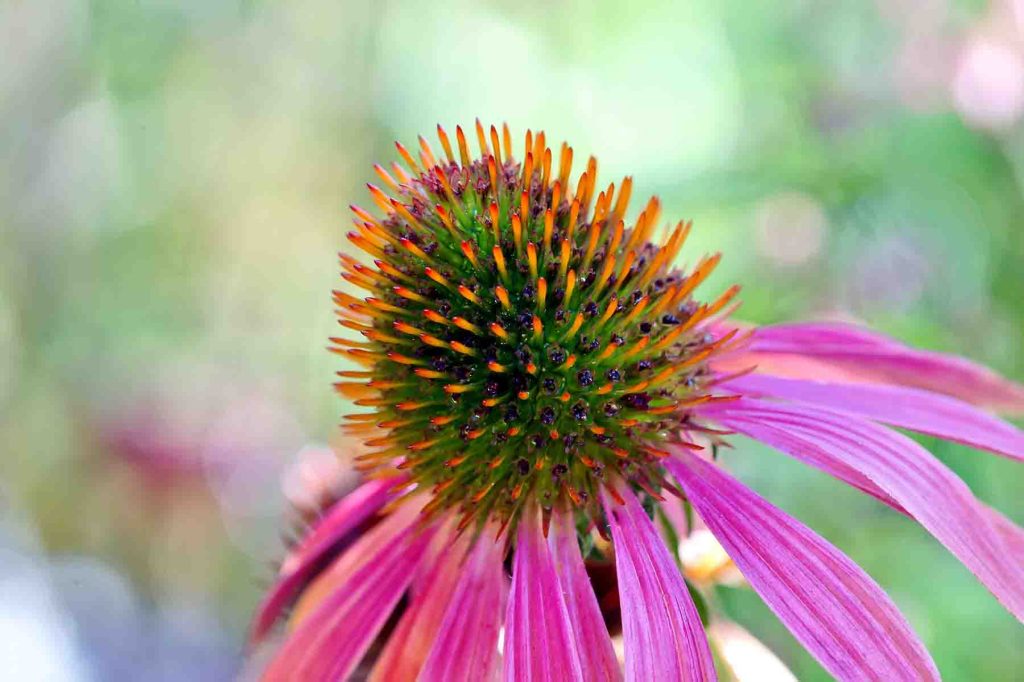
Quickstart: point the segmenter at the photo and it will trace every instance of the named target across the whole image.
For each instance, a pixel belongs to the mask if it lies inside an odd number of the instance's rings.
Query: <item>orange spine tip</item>
[[[441,315],[435,311],[427,309],[423,311],[424,316],[430,321],[435,323],[440,324],[447,326],[451,325],[450,321],[445,318]]]
[[[416,301],[422,303],[429,303],[430,301],[425,297],[402,286],[396,286],[392,288],[396,294],[401,297],[410,300]]]
[[[575,236],[575,231],[581,207],[580,200],[575,197],[570,207],[570,211],[567,226],[567,238],[570,242],[574,242]]]
[[[630,359],[642,351],[649,343],[651,338],[650,335],[645,335],[638,339],[634,344],[621,358],[624,360]]]
[[[378,310],[399,314],[404,314],[406,311],[396,306],[387,303],[379,299],[372,297],[368,297],[365,302]]]
[[[528,362],[526,366],[526,371],[532,375],[536,375],[538,370],[537,366],[532,362]]]
[[[559,169],[559,176],[558,180],[561,185],[568,186],[568,181],[571,170],[573,155],[573,149],[563,142],[560,152]]]
[[[420,158],[426,168],[436,167],[438,165],[432,149],[426,139],[421,134],[418,138],[420,149]]]
[[[407,449],[415,452],[424,450],[430,447],[439,441],[435,439],[433,440],[425,440],[416,442],[411,444],[407,446]]]
[[[543,245],[545,254],[551,254],[551,243],[553,231],[554,218],[554,214],[551,208],[548,208],[545,212],[543,238]]]
[[[497,323],[492,323],[489,325],[489,329],[494,335],[503,340],[508,340],[510,337],[508,333],[502,326]]]
[[[499,206],[496,202],[492,202],[488,208],[488,214],[490,219],[492,232],[494,239],[496,245],[500,243],[500,211]]]
[[[477,326],[464,318],[456,316],[452,320],[454,325],[466,331],[479,335],[482,333],[482,330]]]
[[[494,157],[495,157],[499,166],[503,164],[501,145],[500,144],[498,131],[493,124],[490,128],[490,139]]]
[[[423,402],[403,401],[395,404],[395,408],[401,411],[413,411],[421,408],[425,406],[429,405],[429,403]]]
[[[565,362],[563,366],[566,369],[570,369],[576,364],[577,358],[574,354],[570,354]]]
[[[415,244],[406,238],[401,238],[399,241],[402,247],[417,257],[426,262],[432,262],[432,259]]]
[[[511,310],[511,304],[508,292],[504,287],[499,285],[495,289],[495,294],[501,303],[503,307],[507,310]]]
[[[495,361],[490,361],[488,364],[488,369],[493,372],[498,373],[503,373],[507,371],[507,367]]]
[[[456,126],[456,136],[460,154],[461,164],[463,168],[467,168],[471,166],[472,161],[466,140],[465,134],[461,126]]]
[[[562,342],[565,343],[574,337],[584,322],[584,318],[582,313],[577,313],[571,325],[562,338]]]
[[[597,327],[601,326],[610,319],[617,309],[619,300],[613,295],[610,299],[603,314],[597,323]]]
[[[452,341],[450,344],[450,347],[457,352],[465,355],[474,356],[474,357],[478,355],[478,352],[474,349],[460,342],[456,341]]]
[[[444,386],[444,391],[449,394],[460,394],[468,392],[474,388],[470,385],[458,384],[449,384]]]
[[[503,122],[502,127],[503,148],[506,160],[511,159],[512,153],[512,142],[511,135],[508,124]]]
[[[441,416],[435,416],[430,418],[429,420],[432,425],[438,426],[442,426],[452,422],[457,418],[456,415],[445,415]]]
[[[597,395],[604,395],[610,393],[613,389],[613,385],[610,381],[602,386],[597,390]]]
[[[522,223],[520,215],[517,214],[512,216],[511,222],[514,245],[517,253],[521,253],[522,235]]]
[[[494,483],[490,481],[483,489],[471,497],[473,503],[478,503],[483,500],[493,487]],[[468,522],[472,520],[473,516],[467,516],[465,520],[460,524],[464,527],[468,525]]]
[[[496,244],[491,251],[497,268],[502,279],[508,282],[508,274],[505,259],[500,245]]]
[[[499,178],[497,172],[497,166],[494,155],[488,157],[487,162],[488,171],[493,195],[497,198],[500,196],[499,191],[500,191]]]
[[[466,241],[462,241],[459,248],[466,257],[476,268],[480,268],[476,255],[470,242]]]
[[[393,266],[382,260],[375,260],[374,265],[388,276],[394,279],[399,279],[410,283],[415,281],[412,278],[398,270]]]
[[[450,282],[442,275],[431,267],[426,267],[424,270],[425,274],[431,279],[437,283],[448,288],[451,288]]]
[[[411,183],[411,178],[402,166],[396,162],[392,162],[392,171],[400,182],[407,185]]]
[[[424,360],[389,351],[386,355],[388,359],[399,364],[408,365],[425,365],[426,363]]]
[[[629,313],[623,320],[622,325],[625,326],[633,323],[636,319],[644,310],[649,302],[649,296],[646,295],[640,298]]]
[[[476,119],[475,124],[476,134],[481,156],[486,156],[490,154],[490,151],[484,129],[479,119]]]
[[[463,285],[458,286],[458,293],[464,297],[467,300],[475,304],[480,304],[481,300],[469,289]]]
[[[540,340],[543,335],[543,324],[541,320],[537,315],[533,315],[532,320],[533,336],[534,340]]]
[[[423,368],[414,368],[414,373],[418,376],[429,379],[442,379],[446,378],[446,375],[440,372]]]
[[[537,258],[536,247],[531,241],[527,245],[527,256],[529,269],[531,278],[536,280],[538,276]]]
[[[420,173],[421,169],[407,149],[401,143],[396,141],[395,145],[400,155],[412,171],[416,173]]]
[[[425,333],[420,335],[420,339],[424,344],[439,348],[447,348],[448,344],[444,341],[436,337]]]
[[[567,392],[564,392],[560,397],[561,402],[566,403],[564,402],[568,402],[571,398],[571,394]]]
[[[518,392],[517,397],[521,400],[525,400],[529,399],[530,394],[526,391],[522,391]]]
[[[636,383],[624,389],[624,393],[637,393],[642,391],[646,389],[649,385],[649,381],[645,380]]]
[[[454,156],[450,141],[447,133],[439,123],[437,126],[437,135],[449,163],[454,162]]]
[[[537,292],[537,301],[539,309],[543,310],[546,304],[547,286],[546,278],[542,277],[538,279]]]
[[[389,214],[394,212],[393,199],[376,186],[371,183],[367,183],[367,187],[375,203],[384,211]]]

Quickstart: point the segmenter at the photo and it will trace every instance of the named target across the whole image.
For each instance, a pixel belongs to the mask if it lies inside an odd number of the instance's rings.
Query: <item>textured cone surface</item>
[[[360,369],[339,372],[338,392],[371,411],[348,416],[347,430],[364,438],[371,451],[361,459],[367,468],[397,466],[434,494],[427,511],[456,508],[466,523],[491,519],[507,525],[530,498],[548,507],[561,497],[580,507],[594,507],[600,482],[613,473],[650,492],[662,484],[658,442],[674,435],[686,417],[685,406],[704,399],[708,357],[730,339],[708,336],[699,323],[720,312],[736,292],[735,286],[711,304],[699,304],[691,294],[718,262],[718,256],[705,258],[686,274],[671,266],[690,228],[681,222],[657,245],[652,241],[659,219],[659,202],[653,197],[631,226],[624,223],[632,179],[597,190],[594,158],[571,184],[572,149],[563,144],[556,164],[542,134],[527,133],[523,160],[513,159],[509,132],[476,125],[480,156],[473,158],[460,128],[454,143],[438,128],[443,155],[438,157],[422,137],[417,157],[397,144],[405,165],[376,166],[383,186],[369,185],[376,211],[353,207],[356,228],[348,238],[370,257],[364,262],[341,254],[343,277],[366,297],[335,291],[339,323],[358,338],[332,338],[332,350],[355,361]]]

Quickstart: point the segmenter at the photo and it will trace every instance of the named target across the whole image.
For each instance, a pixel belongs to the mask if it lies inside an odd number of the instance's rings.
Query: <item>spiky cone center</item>
[[[652,197],[631,227],[624,223],[632,180],[597,191],[595,158],[571,185],[572,149],[563,143],[556,168],[543,133],[527,132],[523,160],[514,159],[508,129],[487,131],[477,122],[480,156],[472,158],[461,127],[456,132],[456,146],[438,126],[444,156],[440,160],[421,136],[417,159],[401,143],[396,145],[405,165],[375,168],[385,187],[368,185],[378,213],[353,206],[356,229],[347,237],[371,258],[371,265],[341,253],[344,280],[368,293],[365,299],[335,291],[339,323],[363,339],[334,338],[332,349],[362,365],[360,370],[339,372],[338,392],[371,411],[347,415],[346,430],[365,439],[370,451],[360,458],[365,468],[404,468],[420,489],[432,492],[427,512],[456,509],[465,525],[490,519],[506,528],[530,500],[547,507],[560,500],[596,511],[599,489],[612,475],[654,495],[663,483],[659,443],[676,436],[688,406],[705,399],[709,357],[730,341],[707,334],[701,323],[720,313],[738,290],[735,286],[711,303],[699,303],[692,294],[718,262],[718,255],[704,258],[688,273],[672,267],[691,225],[680,222],[655,245],[660,203]]]

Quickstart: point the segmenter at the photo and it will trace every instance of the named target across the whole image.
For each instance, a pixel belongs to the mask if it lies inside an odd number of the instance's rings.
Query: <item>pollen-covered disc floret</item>
[[[675,435],[689,405],[704,400],[707,358],[730,339],[708,334],[704,322],[721,311],[737,291],[734,286],[712,303],[701,304],[691,296],[719,260],[708,256],[685,273],[672,267],[690,228],[688,222],[660,231],[658,198],[652,198],[631,225],[625,223],[632,179],[598,190],[594,157],[574,182],[569,182],[574,151],[563,143],[556,163],[542,133],[527,133],[522,159],[514,158],[508,127],[486,130],[476,123],[480,157],[473,158],[460,127],[454,145],[441,127],[437,128],[444,157],[438,157],[422,137],[417,159],[401,144],[396,145],[405,165],[375,166],[384,186],[368,186],[379,212],[354,207],[356,229],[347,237],[371,258],[371,264],[342,253],[343,279],[367,292],[365,299],[335,291],[340,325],[361,335],[360,341],[335,337],[333,350],[356,361],[363,369],[340,372],[339,392],[372,411],[348,415],[348,431],[362,436],[371,450],[361,458],[368,467],[398,466],[433,497],[427,510],[456,509],[465,523],[490,519],[506,525],[529,499],[549,506],[562,497],[583,508],[596,503],[602,481],[613,475],[653,494],[662,484],[659,442]]]

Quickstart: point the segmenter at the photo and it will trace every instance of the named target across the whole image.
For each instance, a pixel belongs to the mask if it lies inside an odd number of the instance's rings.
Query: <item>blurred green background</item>
[[[744,285],[743,318],[760,322],[826,316],[859,319],[920,346],[965,354],[1024,381],[1024,4],[1018,0],[619,2],[212,1],[0,0],[0,631],[0,668],[29,679],[229,679],[242,670],[244,625],[283,550],[287,500],[303,497],[295,462],[321,462],[343,406],[329,390],[336,364],[322,347],[335,329],[330,298],[351,202],[365,203],[371,162],[395,158],[390,142],[480,119],[510,124],[517,139],[528,126],[599,156],[606,180],[634,174],[636,195],[661,194],[668,215],[695,219],[686,259],[720,249],[726,258],[707,292],[736,280]],[[725,460],[743,479],[849,552],[895,597],[950,680],[1010,680],[1024,676],[1024,631],[942,547],[904,519],[771,451],[743,446]],[[1024,468],[959,447],[926,443],[987,501],[1024,523]],[[729,613],[776,650],[802,680],[828,679],[752,593],[722,590]]]

